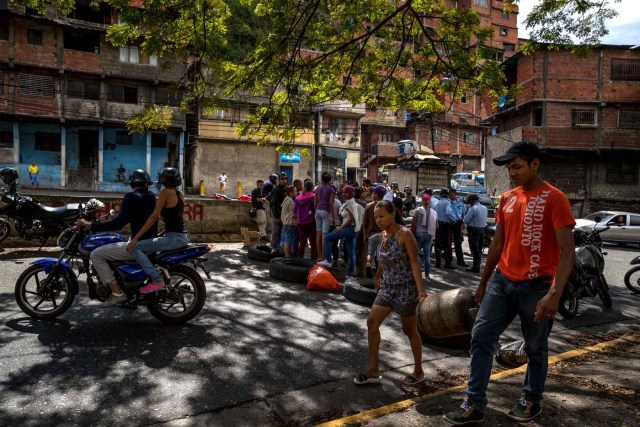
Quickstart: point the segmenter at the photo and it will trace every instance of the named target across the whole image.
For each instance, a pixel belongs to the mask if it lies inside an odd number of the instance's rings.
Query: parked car
[[[472,172],[458,172],[450,176],[450,187],[460,191],[480,193],[486,193],[486,190],[484,188],[484,174],[480,174]]]
[[[475,193],[478,195],[480,203],[487,208],[488,212],[487,221],[488,225],[495,225],[495,210],[493,202],[491,198],[488,194],[484,193]],[[467,198],[471,192],[457,191],[457,197],[464,202],[467,209],[470,207],[467,202]],[[416,197],[416,201],[417,205],[419,204],[424,191],[420,191]],[[436,199],[440,198],[439,194],[441,190],[437,189],[438,190],[433,190],[433,195]]]
[[[576,227],[585,230],[600,230],[609,227],[609,229],[604,231],[600,234],[601,239],[605,242],[623,244],[634,243],[640,245],[640,214],[618,211],[599,211],[582,218],[576,220]]]

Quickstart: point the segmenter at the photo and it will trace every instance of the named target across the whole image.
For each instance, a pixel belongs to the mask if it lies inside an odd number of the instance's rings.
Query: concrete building
[[[139,168],[146,169],[154,179],[166,163],[182,169],[185,135],[185,118],[176,111],[181,97],[174,89],[174,84],[184,75],[186,67],[164,59],[145,55],[137,45],[115,47],[105,41],[105,34],[109,24],[117,21],[117,14],[105,3],[97,3],[97,7],[86,1],[78,1],[72,15],[64,16],[50,5],[44,14],[6,1],[0,3],[0,166],[18,166],[23,185],[28,185],[27,167],[33,160],[39,165],[41,186],[106,190],[123,190],[129,187],[115,181],[116,170],[121,163],[129,171]],[[174,113],[173,122],[167,131],[150,131],[143,134],[130,134],[125,127],[125,121],[153,104],[170,105]]]
[[[495,130],[487,142],[487,163],[485,182],[489,194],[499,194],[510,187],[505,171],[492,165],[491,159],[504,152],[511,143],[523,139],[538,143],[544,152],[543,167],[543,178],[567,193],[573,205],[574,215],[579,216],[601,209],[617,209],[625,211],[640,211],[640,197],[638,193],[640,154],[640,49],[629,46],[602,46],[593,49],[587,57],[577,57],[565,48],[558,51],[542,48],[530,56],[516,55],[504,64],[509,80],[517,83],[524,88],[513,104],[495,110],[484,122]]]

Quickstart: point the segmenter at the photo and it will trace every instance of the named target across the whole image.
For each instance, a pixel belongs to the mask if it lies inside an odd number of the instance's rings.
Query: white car
[[[576,227],[588,231],[595,229],[597,230],[609,227],[609,229],[599,234],[604,242],[623,244],[635,243],[640,245],[640,214],[618,211],[599,211],[582,218],[576,220]]]

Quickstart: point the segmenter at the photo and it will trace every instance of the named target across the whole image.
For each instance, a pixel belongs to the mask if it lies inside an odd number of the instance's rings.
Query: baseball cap
[[[279,176],[280,179],[288,179],[288,175],[284,172],[281,172]]]
[[[385,188],[382,186],[375,186],[370,190],[375,193],[382,199],[387,192],[386,188]]]
[[[493,159],[493,163],[498,166],[502,166],[506,164],[516,158],[522,156],[526,156],[535,159],[535,158],[540,159],[541,157],[541,153],[539,147],[535,144],[531,142],[527,141],[521,141],[512,145],[507,151],[504,155],[497,157]]]
[[[431,200],[431,196],[427,194],[423,194],[422,199],[423,203],[425,201],[429,201]]]

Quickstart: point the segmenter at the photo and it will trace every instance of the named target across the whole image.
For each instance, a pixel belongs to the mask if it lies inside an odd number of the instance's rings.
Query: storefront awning
[[[342,149],[323,147],[323,154],[324,156],[343,160],[347,159],[347,151],[343,149]]]

